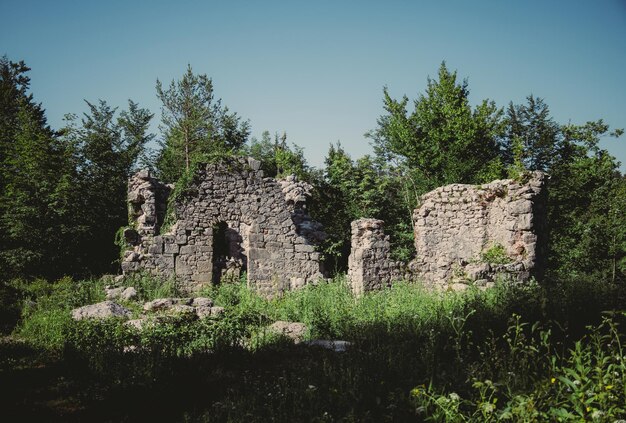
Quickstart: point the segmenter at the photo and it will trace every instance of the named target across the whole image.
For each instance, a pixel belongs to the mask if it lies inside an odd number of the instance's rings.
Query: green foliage
[[[614,313],[602,324],[601,312],[624,304],[624,287],[588,280],[548,286],[503,284],[486,291],[471,289],[462,293],[426,292],[417,284],[402,283],[355,299],[342,277],[271,299],[261,298],[241,283],[206,288],[200,295],[208,296],[227,310],[221,317],[196,320],[183,317],[167,317],[139,332],[117,320],[72,322],[68,308],[101,300],[103,282],[76,282],[66,279],[53,284],[42,281],[13,285],[29,295],[35,305],[28,305],[18,335],[56,352],[71,388],[117,404],[116,415],[132,415],[135,406],[144,418],[147,403],[154,404],[155,395],[167,400],[168,414],[174,421],[185,413],[187,421],[220,420],[285,421],[296,415],[310,421],[315,419],[371,421],[426,419],[430,421],[547,421],[603,415],[613,420],[624,417],[623,340],[622,313]],[[343,353],[293,345],[268,334],[265,328],[276,319],[306,322],[310,337],[351,341],[351,347]],[[141,301],[164,295],[180,295],[177,291],[156,292],[161,280],[146,275],[124,282],[141,290]],[[119,404],[119,397],[135,392],[132,403]],[[592,331],[585,326],[601,324]]]
[[[174,277],[161,277],[140,272],[136,272],[125,276],[123,280],[123,286],[128,287],[134,287],[137,292],[137,301],[142,301],[147,302],[158,298],[179,297],[183,294],[180,286],[180,282]]]
[[[263,170],[265,176],[280,178],[292,175],[296,175],[300,181],[309,181],[311,177],[310,173],[311,171],[304,156],[303,149],[295,144],[290,147],[287,143],[287,135],[285,132],[281,137],[276,133],[272,142],[269,131],[263,131],[260,141],[256,138],[252,138],[250,145],[243,148],[242,153],[261,161]]]
[[[608,136],[619,137],[624,131],[618,130],[609,133],[609,127],[601,120],[580,125],[559,125],[550,116],[548,107],[542,99],[529,96],[523,105],[509,105],[506,118],[506,133],[503,144],[502,157],[508,168],[509,176],[517,178],[528,170],[539,170],[548,172],[547,225],[540,232],[540,242],[548,245],[548,250],[544,252],[551,277],[567,278],[584,274],[597,274],[601,279],[609,275],[612,281],[624,279],[623,264],[626,255],[623,212],[626,200],[624,177],[619,173],[617,161],[599,146],[600,138]]]
[[[124,235],[124,231],[130,227],[128,226],[122,226],[116,231],[114,239],[114,243],[119,249],[119,255],[120,259],[122,259],[124,255],[124,254],[129,248],[128,242],[126,240]]]
[[[16,333],[37,347],[53,351],[60,351],[65,343],[68,329],[72,322],[70,312],[74,308],[84,305],[98,302],[104,300],[104,291],[102,282],[94,280],[76,282],[69,278],[64,278],[52,283],[40,279],[29,283],[22,283],[18,285],[22,292],[23,305],[21,322],[16,329]]]
[[[370,217],[384,220],[386,232],[390,235],[392,246],[392,254],[396,259],[408,262],[412,257],[413,231],[411,221],[411,215],[418,194],[414,190],[405,174],[379,160],[366,156],[354,161],[350,157],[339,144],[330,146],[325,162],[324,175],[317,175],[313,182],[316,188],[314,192],[312,204],[310,208],[313,218],[322,223],[329,236],[321,247],[325,253],[329,270],[338,272],[347,270],[347,259],[349,254],[351,233],[350,222],[363,217]]]
[[[508,342],[504,354],[495,358],[510,360],[523,373],[514,373],[515,378],[495,383],[488,379],[473,381],[475,392],[464,399],[456,393],[437,392],[432,386],[413,388],[411,395],[419,413],[428,421],[448,422],[453,421],[467,422],[472,421],[612,421],[626,416],[625,365],[622,346],[624,336],[614,320],[606,319],[598,326],[594,328],[565,353],[553,352],[549,330],[541,330],[537,324],[532,326],[531,337],[524,335],[526,325],[517,318],[503,337]],[[519,374],[529,378],[525,384],[530,390],[517,387]],[[486,356],[491,361],[495,361],[493,356]],[[539,336],[532,336],[537,331]]]
[[[53,131],[47,124],[43,108],[33,100],[32,94],[28,94],[29,80],[25,73],[30,69],[22,63],[12,63],[5,57],[0,62],[1,89],[0,152],[0,266],[3,270],[0,278],[35,277],[58,278],[66,274],[92,274],[111,270],[111,263],[118,255],[112,241],[117,228],[126,222],[126,199],[127,179],[136,162],[144,157],[145,145],[153,137],[146,132],[152,115],[130,100],[128,109],[115,116],[116,111],[102,101],[97,104],[87,103],[89,111],[79,122],[77,115],[68,115],[67,126],[60,132]]]
[[[0,59],[0,266],[3,270],[0,279],[6,279],[15,277],[58,276],[68,252],[63,249],[67,231],[66,216],[69,211],[67,190],[68,186],[67,175],[69,171],[67,151],[55,132],[48,126],[43,108],[34,101],[32,94],[28,94],[30,80],[26,74],[30,69],[22,62],[15,63],[8,60],[6,56]]]
[[[548,107],[541,98],[536,98],[531,94],[527,99],[527,105],[515,105],[510,103],[507,109],[506,120],[506,135],[504,139],[505,145],[503,152],[505,162],[511,164],[513,169],[520,171],[525,169],[547,171],[551,168],[558,155],[560,144],[559,134],[560,130],[559,126],[550,116]]]
[[[438,71],[438,80],[428,79],[428,85],[425,94],[421,94],[414,103],[414,111],[409,114],[407,107],[409,100],[406,96],[399,100],[392,99],[385,87],[384,94],[384,106],[386,114],[378,119],[378,128],[368,134],[373,139],[377,154],[387,159],[396,157],[406,162],[409,167],[416,170],[419,178],[430,191],[438,186],[454,183],[476,183],[483,182],[483,178],[492,178],[503,169],[498,163],[498,146],[497,139],[503,132],[502,112],[494,103],[486,100],[473,109],[469,103],[469,91],[467,81],[458,84],[456,72],[450,72],[443,62]]]
[[[507,264],[512,262],[511,258],[507,254],[506,249],[502,245],[498,243],[494,243],[493,245],[481,253],[481,261],[491,264],[496,265],[500,265]]]
[[[164,89],[161,82],[157,80],[156,88],[158,97],[162,103],[162,122],[163,140],[160,141],[161,147],[156,164],[161,179],[167,182],[176,182],[186,172],[190,171],[192,164],[198,155],[210,155],[216,152],[220,154],[231,154],[239,150],[246,142],[250,131],[248,122],[242,122],[240,117],[221,104],[221,100],[214,100],[212,80],[203,74],[195,75],[189,65],[186,72],[179,81],[172,80],[168,88]]]
[[[128,178],[145,151],[145,145],[154,137],[146,133],[151,119],[153,115],[133,102],[129,100],[128,110],[123,111],[116,117],[117,108],[112,108],[103,101],[93,104],[86,102],[89,110],[79,122],[77,116],[71,114],[66,117],[67,125],[63,131],[64,142],[72,148],[74,173],[71,179],[72,191],[72,226],[77,229],[72,244],[67,247],[72,253],[74,272],[91,273],[98,274],[115,271],[111,264],[119,259],[119,251],[114,242],[116,232],[120,226],[127,224],[128,214],[126,198]]]
[[[617,161],[605,151],[598,147],[600,137],[607,134],[609,128],[601,120],[580,126],[567,125],[561,128],[562,138],[560,151],[556,162],[551,169],[551,177],[548,188],[548,211],[549,245],[548,258],[551,272],[564,277],[569,274],[598,274],[603,278],[608,275],[614,281],[624,278],[623,261],[626,256],[625,232],[626,216],[623,212],[626,206],[626,179],[619,173]]]

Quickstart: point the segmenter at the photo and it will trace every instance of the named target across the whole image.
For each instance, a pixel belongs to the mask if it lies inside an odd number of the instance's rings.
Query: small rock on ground
[[[131,316],[131,311],[120,305],[112,301],[106,301],[95,304],[89,305],[74,309],[71,313],[74,320],[95,319],[104,319],[112,317],[118,317],[127,318]]]
[[[304,323],[299,322],[277,321],[268,327],[270,332],[275,334],[282,335],[294,341],[294,343],[298,343],[303,340],[304,336],[308,329]]]
[[[189,298],[161,298],[145,303],[143,307],[144,311],[158,311],[171,309],[174,305],[190,305],[192,300]]]

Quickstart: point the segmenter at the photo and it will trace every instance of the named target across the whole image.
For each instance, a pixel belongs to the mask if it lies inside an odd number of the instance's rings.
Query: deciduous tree
[[[410,114],[407,108],[409,100],[405,95],[401,100],[392,99],[386,87],[384,91],[384,108],[386,113],[378,119],[378,128],[367,135],[373,139],[376,151],[379,156],[388,159],[395,157],[405,162],[408,167],[418,172],[423,185],[429,189],[451,183],[475,183],[501,176],[503,169],[499,155],[498,142],[503,130],[502,111],[496,107],[494,102],[485,100],[473,109],[469,102],[468,81],[458,82],[456,72],[450,72],[443,62],[439,69],[437,81],[428,78],[426,93],[421,95],[413,102],[414,108]]]

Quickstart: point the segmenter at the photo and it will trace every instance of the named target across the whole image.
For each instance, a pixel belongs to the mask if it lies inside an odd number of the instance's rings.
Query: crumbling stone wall
[[[129,181],[128,196],[129,220],[133,220],[135,228],[139,235],[144,236],[152,236],[156,234],[160,228],[165,216],[167,205],[167,199],[173,187],[172,185],[167,185],[152,177],[148,169],[137,172]],[[131,233],[127,231],[127,237],[132,237]]]
[[[390,260],[388,236],[384,234],[382,221],[374,219],[361,219],[352,223],[352,248],[349,260],[349,278],[352,289],[357,294],[386,286],[399,279],[413,279],[432,288],[461,290],[472,284],[483,287],[491,286],[497,277],[522,282],[541,272],[541,251],[544,219],[545,175],[540,172],[534,172],[521,181],[511,179],[494,181],[480,186],[461,184],[454,184],[438,188],[422,196],[420,207],[415,210],[413,217],[416,253],[416,257],[405,270],[402,264]]]
[[[384,222],[378,219],[364,218],[351,222],[351,253],[348,260],[348,279],[353,292],[358,295],[368,291],[377,290],[389,285],[395,280],[401,279],[405,276],[406,266],[390,259],[390,249],[389,236],[384,234],[383,226]]]
[[[479,186],[460,184],[454,184],[438,188],[421,197],[421,206],[413,212],[416,255],[411,267],[416,277],[429,285],[450,286],[455,289],[462,288],[462,284],[475,283],[488,286],[497,275],[513,280],[524,281],[540,270],[539,254],[544,216],[545,175],[539,171],[526,176],[526,181],[512,180],[498,180]]]
[[[165,207],[165,186],[143,171],[133,176],[129,183],[129,203],[136,231],[127,231],[127,239],[134,247],[125,253],[121,269],[126,273],[143,269],[163,275],[177,275],[190,291],[216,281],[229,272],[247,270],[248,284],[262,293],[270,295],[280,291],[300,287],[321,277],[323,270],[320,253],[314,248],[325,236],[320,224],[311,220],[306,210],[306,200],[312,187],[291,177],[278,181],[273,178],[264,178],[258,160],[241,158],[227,160],[218,164],[200,165],[185,193],[175,204],[176,221],[166,233],[160,234],[159,228],[163,221],[158,211]],[[221,250],[222,257],[217,257],[217,249]]]

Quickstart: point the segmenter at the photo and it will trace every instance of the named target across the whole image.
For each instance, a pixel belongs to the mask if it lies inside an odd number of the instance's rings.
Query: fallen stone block
[[[105,301],[100,303],[89,305],[74,309],[71,313],[74,320],[95,319],[103,319],[115,317],[116,318],[127,318],[131,316],[131,311],[120,305],[112,301]]]
[[[133,287],[120,287],[114,288],[107,286],[105,289],[106,300],[120,300],[129,301],[134,299],[138,296],[136,289]]]
[[[145,303],[143,307],[144,311],[151,312],[162,311],[170,309],[176,305],[188,305],[192,302],[191,298],[159,298]]]
[[[268,327],[269,332],[277,335],[281,335],[286,337],[294,341],[294,343],[299,343],[303,341],[305,335],[309,328],[303,323],[299,322],[277,321]]]

